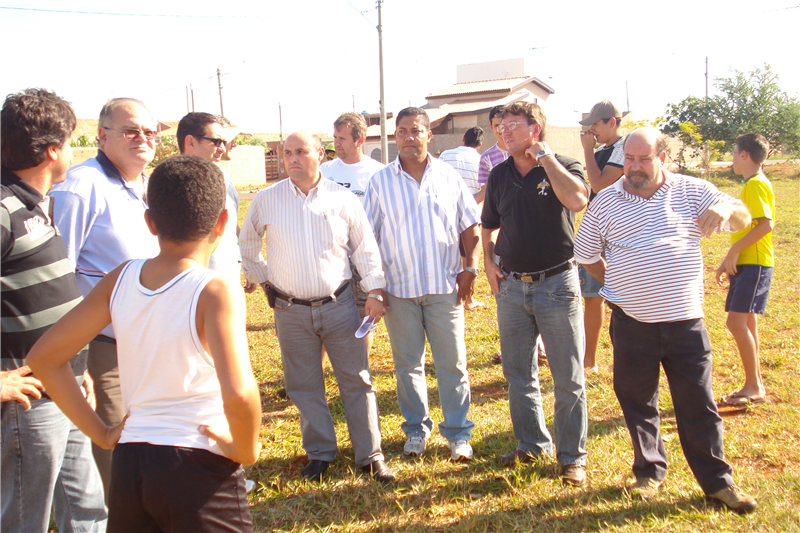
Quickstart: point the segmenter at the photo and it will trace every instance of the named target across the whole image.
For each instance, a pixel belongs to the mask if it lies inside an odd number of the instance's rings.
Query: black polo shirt
[[[525,272],[535,272],[545,270],[571,259],[573,255],[575,213],[567,209],[556,197],[544,168],[538,165],[523,177],[515,168],[512,156],[493,168],[488,179],[482,214],[482,226],[489,230],[500,229],[495,248],[496,255],[500,256],[506,271]],[[555,154],[557,161],[576,177],[588,188],[581,163],[575,159]]]
[[[48,328],[81,301],[82,297],[77,285],[73,268],[68,260],[66,247],[52,222],[52,202],[12,172],[3,167],[0,206],[0,225],[2,302],[0,312],[2,319],[1,353],[2,370],[11,370],[24,365],[26,356],[31,347]],[[85,368],[85,350],[71,361],[75,375],[82,375]]]

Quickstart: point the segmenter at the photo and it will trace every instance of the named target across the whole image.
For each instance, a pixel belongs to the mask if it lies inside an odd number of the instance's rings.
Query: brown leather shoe
[[[563,483],[567,485],[578,486],[584,485],[586,481],[586,474],[584,465],[572,464],[562,466],[560,477],[561,477]]]
[[[383,460],[377,460],[362,467],[362,471],[369,473],[375,480],[386,484],[395,482],[395,478],[392,472],[388,467]]]
[[[512,467],[518,462],[527,463],[534,461],[535,457],[527,452],[517,449],[516,449],[511,452],[497,456],[498,461],[501,466]]]

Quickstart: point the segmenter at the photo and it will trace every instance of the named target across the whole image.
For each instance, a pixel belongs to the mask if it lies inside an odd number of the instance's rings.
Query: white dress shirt
[[[257,193],[250,206],[242,226],[239,238],[244,274],[250,283],[270,282],[280,291],[299,299],[314,299],[329,296],[346,280],[351,278],[349,257],[362,276],[361,285],[365,292],[385,286],[378,247],[360,200],[346,189],[322,177],[306,196],[289,178]],[[261,254],[262,240],[266,234],[266,261]]]

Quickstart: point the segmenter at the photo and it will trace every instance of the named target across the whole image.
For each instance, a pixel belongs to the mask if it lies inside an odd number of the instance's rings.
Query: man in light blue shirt
[[[74,267],[79,288],[84,298],[103,276],[121,263],[130,259],[155,257],[159,250],[157,239],[147,228],[145,221],[147,177],[142,172],[154,157],[156,132],[153,118],[142,102],[129,98],[117,98],[108,101],[100,112],[98,132],[99,151],[97,157],[69,169],[66,181],[55,186],[49,195],[55,200],[54,221],[66,245],[68,258]],[[88,371],[94,381],[98,415],[110,428],[119,425],[125,415],[119,385],[115,335],[110,325],[89,344]],[[107,500],[111,471],[111,451],[93,445],[93,453],[102,478]]]
[[[396,369],[399,407],[405,420],[401,427],[408,438],[404,448],[405,455],[418,456],[423,453],[434,424],[428,413],[427,390],[424,369],[425,337],[430,342],[444,419],[438,430],[447,439],[453,461],[468,461],[474,456],[469,442],[474,424],[467,419],[470,397],[464,337],[463,301],[474,289],[475,278],[478,273],[478,223],[480,216],[478,206],[458,173],[451,166],[430,156],[426,148],[432,136],[429,118],[424,110],[412,107],[401,110],[397,115],[395,137],[399,154],[397,160],[373,176],[367,189],[364,205],[379,245],[386,279],[386,321]],[[459,248],[459,239],[464,241],[467,260],[466,268],[462,270]]]

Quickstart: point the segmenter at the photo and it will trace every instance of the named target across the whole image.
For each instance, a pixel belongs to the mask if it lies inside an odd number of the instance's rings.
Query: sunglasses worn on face
[[[117,128],[103,127],[104,129],[109,130],[113,130],[121,132],[126,139],[131,140],[136,138],[141,134],[147,141],[152,140],[157,136],[157,132],[152,130],[146,129],[143,130],[130,128]]]
[[[212,143],[215,147],[219,147],[220,145],[227,146],[228,142],[228,141],[225,140],[220,138],[213,138],[203,136],[198,138],[201,139],[206,140]]]

